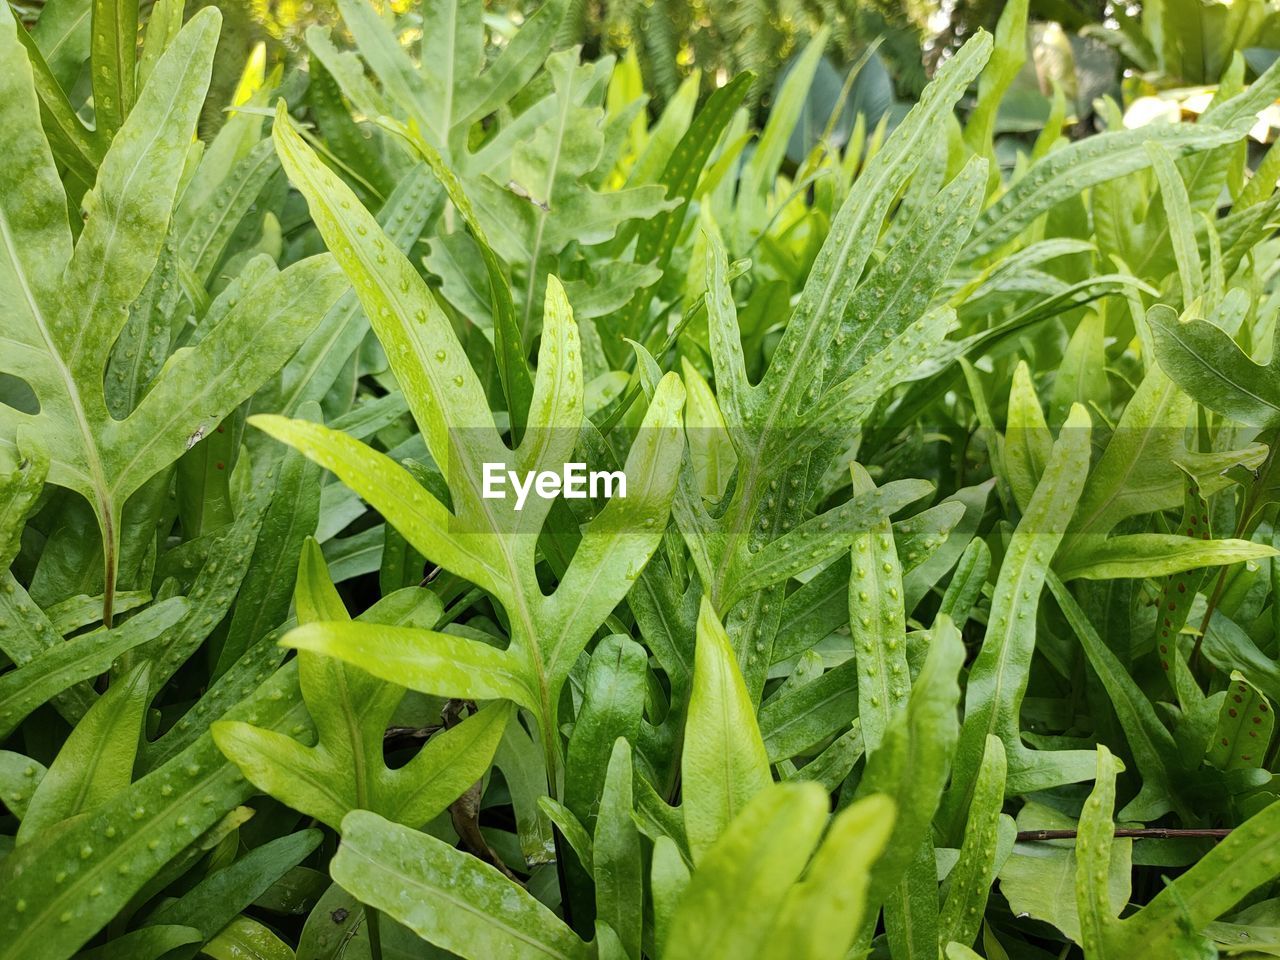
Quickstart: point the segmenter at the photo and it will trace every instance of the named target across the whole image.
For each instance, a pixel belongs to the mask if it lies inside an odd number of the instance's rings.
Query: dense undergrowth
[[[1027,4],[1016,2],[944,62],[906,116],[821,137],[798,165],[787,157],[828,37],[822,31],[797,57],[756,131],[748,73],[703,92],[695,75],[649,111],[637,60],[586,60],[564,45],[561,0],[500,31],[478,0],[443,0],[399,21],[362,0],[339,0],[340,26],[307,30],[300,55],[270,69],[253,58],[213,135],[199,139],[221,16],[174,0],[101,2],[47,4],[31,31],[0,7],[0,562],[0,958],[7,960],[518,958],[1192,958],[1280,954],[1280,790],[1274,785],[1280,676],[1277,288],[1280,153],[1263,150],[1258,115],[1280,96],[1280,66],[1256,74],[1237,52],[1196,113],[1144,124],[1105,98],[1086,137],[1060,91],[1040,132],[997,142],[1001,103],[1025,64]],[[571,461],[626,474],[626,496],[489,498],[485,469],[556,472]]]

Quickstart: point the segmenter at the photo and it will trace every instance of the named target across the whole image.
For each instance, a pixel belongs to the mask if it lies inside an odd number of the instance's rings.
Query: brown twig
[[[518,879],[484,837],[479,823],[480,809],[483,792],[483,780],[478,780],[449,806],[451,821],[455,831],[470,851],[492,865],[513,882],[520,883]],[[453,699],[447,702],[442,714],[445,728],[449,729],[455,726],[476,709],[473,701]]]
[[[1196,838],[1223,839],[1232,832],[1230,828],[1192,829],[1141,828],[1117,828],[1114,832],[1115,838],[1156,839],[1177,839]],[[1018,832],[1015,839],[1019,842],[1035,842],[1076,838],[1078,831],[1069,829],[1044,829]]]

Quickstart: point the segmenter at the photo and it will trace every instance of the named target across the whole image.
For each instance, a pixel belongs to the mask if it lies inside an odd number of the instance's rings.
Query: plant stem
[[[365,906],[368,933],[369,937],[371,960],[383,960],[380,930],[380,914],[378,910],[369,906]]]

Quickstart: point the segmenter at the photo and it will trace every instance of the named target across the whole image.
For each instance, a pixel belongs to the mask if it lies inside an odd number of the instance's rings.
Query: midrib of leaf
[[[527,649],[527,661],[535,681],[541,716],[539,720],[547,763],[548,787],[553,796],[557,796],[558,755],[554,715],[541,645],[538,638],[537,620],[532,613],[520,567],[511,549],[509,538],[502,533],[490,502],[484,498],[472,498],[488,523],[491,537],[506,569],[506,578],[511,590],[512,641],[522,643]],[[455,458],[465,463],[459,443],[451,430],[449,439],[455,450]]]
[[[1229,388],[1239,391],[1256,400],[1267,408],[1280,412],[1280,408],[1273,402],[1261,396],[1248,388],[1246,381],[1236,381],[1225,375],[1212,361],[1201,354],[1185,339],[1179,336],[1177,342],[1208,372]]]
[[[731,760],[731,751],[722,747],[720,751],[723,767],[722,776],[718,778],[718,783],[723,789],[725,804],[728,814],[724,827],[728,826],[735,818],[738,812],[734,803],[733,787],[737,782]],[[728,731],[737,728],[729,706],[736,699],[734,690],[725,670],[722,670],[716,699],[721,715],[721,729]]]
[[[668,636],[679,636],[683,627],[675,623],[669,618],[667,605],[658,595],[656,591],[650,584],[647,577],[643,575],[637,578],[633,590],[642,590],[649,594],[652,599],[652,607]],[[672,644],[672,651],[682,668],[683,676],[688,677],[692,675],[692,665],[684,648],[677,644]],[[662,550],[661,543],[658,550]]]
[[[368,767],[363,744],[361,725],[356,715],[347,679],[346,665],[338,661],[331,661],[334,665],[339,698],[342,705],[342,716],[352,748],[352,761],[356,795],[357,807],[363,809],[368,808]]]
[[[902,706],[889,685],[891,667],[883,634],[884,623],[881,617],[873,615],[872,619],[875,624],[877,639],[873,646],[876,674],[876,690],[885,709],[886,714]],[[878,610],[881,605],[879,577],[874,577],[870,585],[874,591],[876,603],[867,605],[872,610]]]
[[[347,330],[348,324],[355,319],[353,309],[344,322],[336,325],[332,333],[324,342],[323,349],[316,352],[314,360],[307,364],[302,374],[296,378],[293,389],[281,391],[279,406],[280,412],[290,416],[295,411],[300,402],[300,398],[317,373],[329,358],[330,352],[342,338]]]
[[[23,265],[18,257],[7,215],[0,206],[0,235],[29,309],[38,326],[49,357],[53,362],[63,383],[80,432],[91,475],[83,479],[91,486],[98,503],[99,520],[102,534],[106,576],[104,586],[104,625],[111,627],[111,601],[114,593],[115,535],[115,507],[97,446],[85,412],[76,382],[60,353],[55,346],[46,318],[30,287]]]
[[[573,71],[571,70],[567,88],[562,95],[562,105],[555,130],[554,149],[543,191],[544,196],[536,199],[545,203],[548,208],[552,207],[554,185],[569,117],[573,108]],[[537,267],[546,223],[550,215],[550,210],[534,204],[537,225],[530,254],[527,280],[529,293],[526,297],[524,316],[521,328],[522,336],[527,336],[534,299],[533,292],[536,288]]]
[[[835,688],[824,698],[811,704],[809,710],[804,713],[793,714],[786,722],[770,728],[770,735],[768,739],[772,740],[796,727],[803,724],[809,719],[810,715],[816,713],[822,708],[834,703],[848,700],[850,692],[847,688]]]
[[[95,749],[92,754],[80,778],[73,801],[69,808],[72,814],[81,812],[89,791],[89,787],[101,765],[104,753],[99,749]],[[127,704],[124,698],[119,698],[114,707],[112,716],[104,726],[104,729],[111,729],[120,716],[127,708]]]
[[[336,808],[345,810],[349,805],[348,799],[337,793],[328,781],[313,775],[310,770],[301,770],[293,769],[289,771],[290,775],[301,779],[323,796],[329,799]]]
[[[513,633],[518,636],[522,633],[529,652],[528,660],[536,683],[536,690],[542,715],[539,723],[543,737],[547,768],[548,788],[553,798],[558,799],[557,773],[559,764],[559,755],[555,717],[551,701],[545,663],[537,636],[535,620],[531,613],[522,580],[518,575],[515,562],[503,537],[494,535],[501,543],[502,554],[510,572],[513,586],[513,605],[519,615],[520,628],[517,632],[513,621]]]
[[[114,62],[110,71],[110,90],[115,100],[114,109],[122,125],[133,105],[127,95],[133,77],[131,71],[128,77],[120,67],[130,65],[134,58],[129,55],[132,51],[126,49],[125,43],[134,44],[137,39],[137,9],[135,4],[133,22],[129,22],[124,16],[127,3],[113,0],[109,4],[113,22],[109,26],[113,45]],[[97,94],[98,77],[107,69],[91,57],[91,65],[94,69],[94,87]],[[92,2],[88,5],[97,13],[102,12],[104,3]],[[104,129],[102,123],[95,123],[98,130]],[[95,113],[101,108],[95,102]]]
[[[451,889],[443,885],[430,885],[418,881],[415,877],[391,868],[386,864],[367,855],[363,851],[349,845],[345,848],[348,856],[357,857],[369,866],[375,874],[389,874],[398,880],[404,887],[420,891],[424,902],[439,898],[452,907],[483,921],[490,926],[497,927],[513,939],[517,940],[556,960],[574,960],[570,956],[552,948],[546,944],[530,937],[522,931],[505,922],[500,914],[487,912],[452,894]]]
[[[898,899],[899,916],[904,936],[901,947],[905,947],[904,955],[908,957],[915,957],[913,931],[915,926],[911,900],[911,893],[905,875],[895,886],[894,891],[892,895]]]
[[[990,699],[991,704],[981,740],[985,743],[986,736],[995,735],[1001,719],[1000,706],[1005,685],[1008,662],[1015,646],[1014,625],[1017,618],[1014,614],[1018,598],[1024,591],[1023,585],[1027,576],[1031,573],[1031,564],[1025,563],[1019,565],[1017,576],[1009,591],[1010,599],[1003,617],[1004,625],[998,640],[999,657],[994,675],[993,693]],[[1019,734],[1011,745],[1007,743],[1010,765],[1026,751]],[[1015,730],[1019,728],[1019,718],[1015,716],[1009,719]],[[993,596],[992,607],[997,607],[997,598]],[[990,640],[984,637],[984,646]]]
[[[755,501],[756,491],[763,478],[760,475],[758,456],[752,456],[748,458],[752,468],[747,472],[747,483],[740,488],[741,494],[734,509],[731,523],[724,537],[731,543],[740,543],[742,537],[749,534],[749,528],[755,513]],[[736,565],[730,562],[722,562],[717,565],[717,573],[715,581],[711,586],[712,590],[711,597],[718,613],[723,615],[728,612],[719,608],[723,596],[726,578],[735,572]]]
[[[74,34],[79,26],[90,16],[91,4],[85,4],[82,13],[69,23],[67,28],[49,48],[45,54],[46,61],[52,61],[60,50]]]
[[[89,786],[101,765],[102,753],[95,751],[83,772],[69,808],[71,815],[81,812],[89,791]]]

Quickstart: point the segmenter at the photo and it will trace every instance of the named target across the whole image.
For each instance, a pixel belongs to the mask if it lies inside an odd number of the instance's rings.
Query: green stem
[[[383,960],[380,927],[380,914],[378,910],[369,906],[365,906],[366,919],[370,945],[371,960]]]
[[[101,523],[101,531],[103,543],[104,571],[104,583],[102,616],[103,626],[109,629],[113,626],[113,610],[118,572],[118,549],[119,537],[117,533],[111,503],[105,505],[104,517]]]

